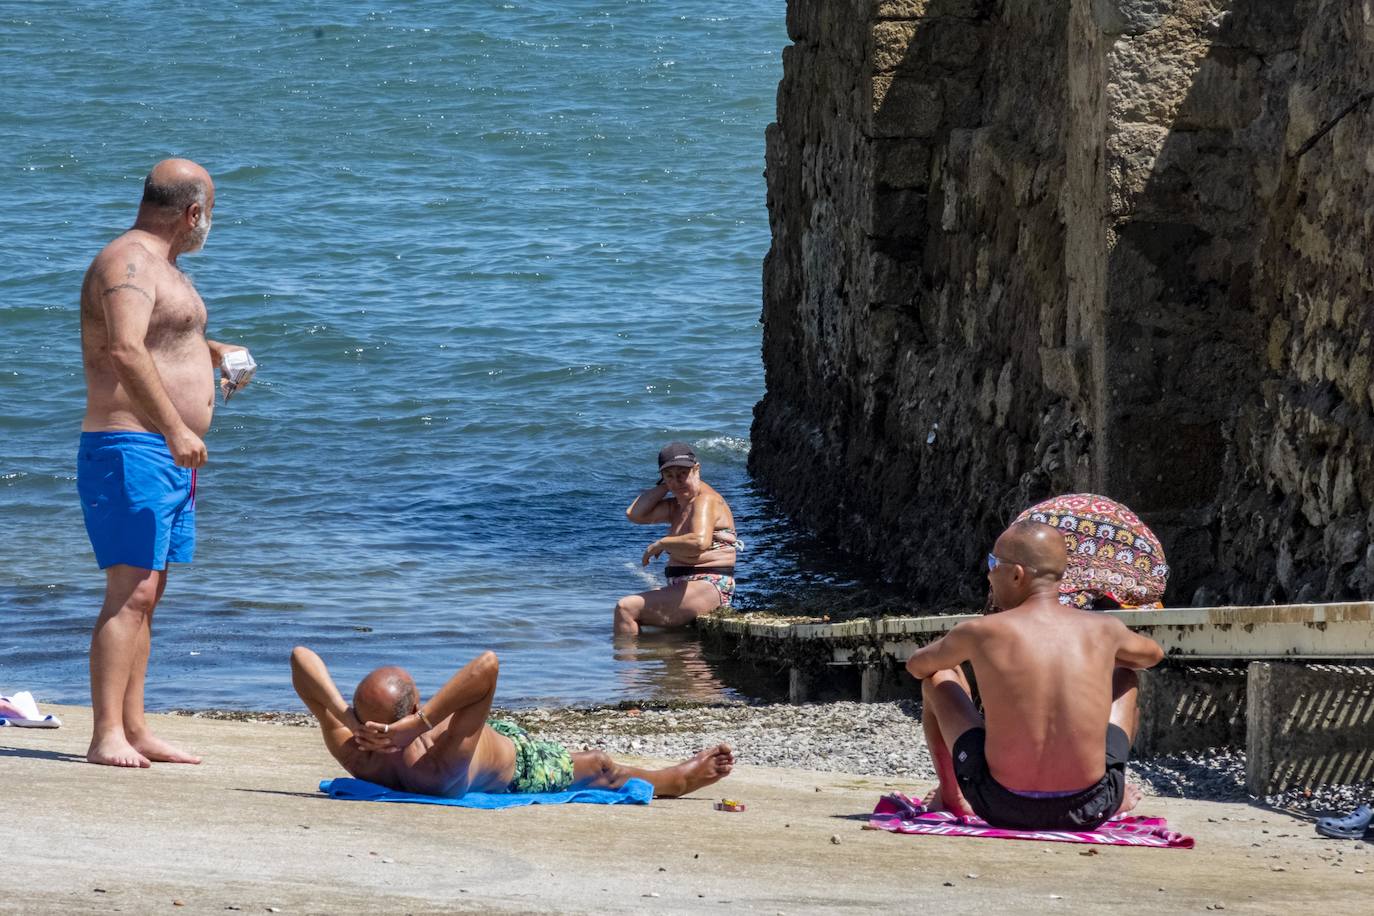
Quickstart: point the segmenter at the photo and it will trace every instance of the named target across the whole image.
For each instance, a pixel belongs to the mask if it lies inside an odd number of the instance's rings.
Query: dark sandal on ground
[[[1369,805],[1362,805],[1353,812],[1343,817],[1328,817],[1319,819],[1315,826],[1316,831],[1323,836],[1342,839],[1358,839],[1363,838],[1374,819],[1374,812]]]

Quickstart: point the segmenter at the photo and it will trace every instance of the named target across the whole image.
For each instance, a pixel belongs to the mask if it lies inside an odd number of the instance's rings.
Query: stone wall
[[[764,266],[766,396],[756,410],[751,467],[757,479],[806,525],[871,558],[933,608],[981,601],[980,556],[1017,510],[1052,493],[1086,489],[1113,495],[1135,508],[1161,534],[1174,569],[1170,601],[1346,597],[1374,585],[1374,549],[1368,545],[1374,492],[1371,401],[1370,190],[1370,64],[1374,43],[1371,3],[1243,0],[791,0],[777,121],[768,131],[767,169],[773,244]],[[1323,124],[1354,103],[1337,125],[1313,141]]]
[[[1208,586],[1224,595],[1272,602],[1374,597],[1374,374],[1371,369],[1374,327],[1374,2],[1306,3],[1305,28],[1288,53],[1287,123],[1271,149],[1274,186],[1267,189],[1269,220],[1247,318],[1257,338],[1251,358],[1259,374],[1231,428],[1232,443],[1219,510],[1218,574]]]

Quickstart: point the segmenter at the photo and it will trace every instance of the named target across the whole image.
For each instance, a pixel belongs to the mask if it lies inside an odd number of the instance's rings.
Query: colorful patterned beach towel
[[[1193,838],[1168,829],[1166,819],[1131,815],[1115,818],[1091,831],[1035,831],[997,828],[976,817],[964,817],[945,812],[927,812],[921,804],[900,793],[893,793],[880,799],[870,818],[869,827],[896,833],[947,836],[965,836],[1106,845],[1191,849],[1194,845]]]
[[[1069,560],[1060,588],[1060,601],[1065,604],[1092,610],[1110,609],[1114,606],[1131,609],[1161,607],[1169,571],[1162,546],[1152,531],[1127,507],[1111,499],[1093,494],[1067,494],[1046,500],[1022,512],[1015,521],[1033,520],[1059,529],[1065,538]]]

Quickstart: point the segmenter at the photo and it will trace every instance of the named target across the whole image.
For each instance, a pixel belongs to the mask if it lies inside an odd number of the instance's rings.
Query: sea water
[[[835,575],[831,557],[803,546],[752,486],[745,470],[752,408],[761,396],[760,268],[769,243],[763,165],[785,35],[783,0],[723,4],[650,0],[481,0],[371,4],[341,0],[169,7],[145,1],[79,5],[45,1],[0,6],[0,479],[0,692],[29,689],[48,702],[89,703],[86,649],[104,585],[87,544],[73,478],[84,396],[77,318],[81,274],[100,247],[132,223],[147,168],[168,155],[201,161],[217,181],[213,228],[204,252],[179,260],[208,303],[210,337],[247,346],[260,365],[254,382],[217,410],[199,483],[197,561],[173,568],[156,618],[148,706],[294,709],[286,658],[296,643],[317,648],[346,688],[374,664],[407,664],[427,692],[483,648],[500,654],[503,704],[735,695],[690,637],[659,636],[616,647],[610,633],[616,597],[662,584],[662,561],[641,568],[640,553],[662,531],[628,524],[624,507],[656,479],[656,450],[673,438],[694,444],[707,479],[729,499],[748,549],[740,559],[740,596],[745,605],[789,583]]]

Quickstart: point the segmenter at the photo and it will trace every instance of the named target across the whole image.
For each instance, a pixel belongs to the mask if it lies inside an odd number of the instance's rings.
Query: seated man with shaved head
[[[987,561],[993,604],[1002,611],[962,623],[910,656],[907,671],[922,681],[923,727],[940,784],[927,800],[928,806],[964,815],[974,813],[995,826],[1019,829],[1091,830],[1119,812],[1130,810],[1139,799],[1139,789],[1126,783],[1125,768],[1136,727],[1137,670],[1151,667],[1163,658],[1163,649],[1152,640],[1134,633],[1114,617],[1060,604],[1057,588],[1066,564],[1065,540],[1055,528],[1027,520],[1013,525],[999,537]],[[968,661],[972,666],[984,712],[978,712],[960,665]]]
[[[467,792],[557,792],[572,788],[619,788],[631,777],[648,780],[658,797],[680,797],[728,776],[734,763],[731,749],[722,743],[674,766],[653,771],[620,765],[599,749],[572,753],[556,742],[534,740],[513,722],[488,720],[498,677],[496,654],[486,651],[459,671],[429,700],[422,703],[411,675],[399,667],[380,667],[366,676],[357,687],[351,706],[345,702],[318,654],[299,646],[292,653],[293,686],[322,726],[324,741],[331,754],[352,776],[398,790],[457,798]]]

